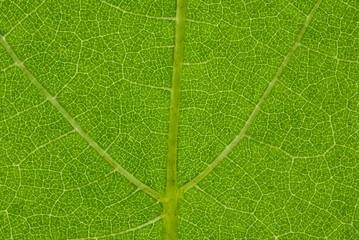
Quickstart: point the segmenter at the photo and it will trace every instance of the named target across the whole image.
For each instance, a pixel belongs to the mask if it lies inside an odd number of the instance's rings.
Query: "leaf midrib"
[[[166,190],[165,197],[162,202],[163,206],[163,239],[169,239],[167,240],[177,239],[178,203],[180,197],[178,194],[177,169],[177,157],[178,129],[181,88],[184,53],[185,33],[185,20],[186,0],[178,0],[177,3],[175,27],[175,45],[173,61],[171,92],[170,105],[170,114],[168,136],[167,170],[166,181]]]

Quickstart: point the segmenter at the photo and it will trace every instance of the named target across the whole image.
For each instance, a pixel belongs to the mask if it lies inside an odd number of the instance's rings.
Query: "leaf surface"
[[[197,0],[121,1],[112,0],[66,1],[4,1],[0,2],[0,89],[1,93],[0,210],[0,239],[340,239],[359,239],[359,176],[358,172],[359,146],[359,4],[356,0],[272,1],[202,1]]]

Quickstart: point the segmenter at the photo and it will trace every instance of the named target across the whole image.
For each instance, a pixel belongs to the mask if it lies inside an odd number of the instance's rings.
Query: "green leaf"
[[[0,4],[0,82],[1,99],[0,166],[0,239],[278,239],[359,239],[359,20],[359,2],[355,0],[208,1],[190,0],[155,0],[18,1],[2,0]]]

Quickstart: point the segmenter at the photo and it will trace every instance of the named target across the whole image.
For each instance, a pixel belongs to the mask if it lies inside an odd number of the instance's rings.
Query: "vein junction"
[[[220,164],[238,143],[245,135],[247,131],[250,127],[259,113],[266,99],[267,99],[284,70],[299,45],[306,30],[316,11],[319,7],[322,1],[323,0],[318,0],[310,13],[307,17],[294,43],[273,77],[264,93],[239,133],[232,141],[220,154],[211,164],[198,175],[186,184],[179,189],[182,194],[198,184],[202,180]]]

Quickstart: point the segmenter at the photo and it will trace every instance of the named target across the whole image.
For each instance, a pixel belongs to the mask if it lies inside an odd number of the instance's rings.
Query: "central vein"
[[[173,67],[171,92],[170,107],[170,116],[168,138],[167,172],[166,189],[165,198],[163,202],[163,239],[170,240],[177,239],[178,202],[179,193],[178,195],[177,174],[177,152],[178,132],[179,110],[181,90],[181,83],[183,63],[184,53],[185,23],[185,0],[177,0],[176,20],[175,31],[175,43]]]

